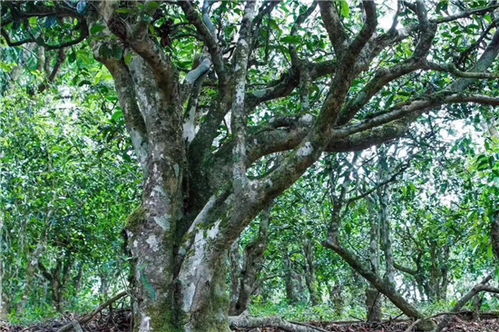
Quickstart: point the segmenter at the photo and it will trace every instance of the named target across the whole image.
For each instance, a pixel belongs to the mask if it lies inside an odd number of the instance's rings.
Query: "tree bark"
[[[493,217],[491,231],[491,241],[493,249],[497,259],[499,260],[499,211],[496,211],[496,212]]]
[[[383,216],[382,215],[383,211],[381,207],[378,218],[370,218],[370,242],[369,259],[371,272],[375,275],[378,275],[380,271],[380,234],[381,224]],[[368,322],[379,322],[382,318],[382,307],[381,294],[374,288],[369,285],[366,289],[366,298],[365,302]]]
[[[336,316],[341,317],[343,314],[345,302],[343,294],[343,286],[341,285],[335,285],[330,292],[330,296]]]
[[[237,273],[233,273],[233,291],[229,314],[232,315],[238,315],[247,310],[250,301],[250,297],[255,291],[257,287],[259,275],[263,267],[264,254],[267,247],[268,239],[268,231],[270,219],[270,210],[268,209],[261,213],[259,229],[258,235],[244,248],[244,254],[242,258],[242,266],[239,268],[237,260],[232,260],[234,270],[235,268]],[[239,251],[239,246],[233,249]]]
[[[366,289],[366,300],[365,302],[367,314],[367,322],[380,322],[382,319],[382,308],[381,293],[374,288],[368,287]]]
[[[306,237],[304,245],[304,253],[306,261],[305,281],[309,292],[310,297],[310,301],[313,306],[317,305],[321,303],[317,282],[315,263],[314,247],[312,239]]]
[[[284,278],[286,295],[287,301],[291,304],[297,304],[303,301],[301,286],[301,277],[294,269],[293,262],[291,261],[289,253],[286,250],[284,260],[285,258],[285,273]]]

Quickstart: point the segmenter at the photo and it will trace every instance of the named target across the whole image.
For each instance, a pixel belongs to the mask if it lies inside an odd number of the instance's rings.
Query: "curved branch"
[[[202,18],[196,10],[191,0],[181,0],[176,3],[182,8],[182,9],[190,23],[194,25],[194,26],[198,32],[202,37],[206,45],[211,56],[214,67],[219,79],[223,82],[227,79],[225,71],[224,61],[222,57],[222,52],[220,48],[216,37],[213,33],[208,27],[205,23]]]
[[[492,39],[475,65],[472,69],[473,72],[483,72],[487,70],[495,60],[499,52],[499,28],[495,33]],[[453,91],[459,92],[464,90],[477,80],[473,78],[464,78],[454,82],[449,89]]]
[[[374,287],[380,292],[389,298],[392,302],[395,305],[405,314],[410,318],[419,319],[424,319],[424,315],[418,310],[404,299],[394,288],[380,278],[373,272],[365,266],[355,254],[344,248],[337,243],[329,241],[323,244],[324,246],[331,249],[341,257],[349,266],[363,277]]]
[[[281,78],[274,82],[270,83],[267,88],[251,91],[248,94],[248,108],[251,109],[264,102],[284,97],[290,94],[300,85],[301,81],[300,72],[298,68],[292,67],[281,76]],[[336,61],[330,60],[318,63],[309,63],[304,65],[310,68],[309,69],[310,80],[314,81],[325,76],[334,74],[336,70]]]
[[[79,19],[79,36],[75,39],[59,43],[60,44],[52,44],[46,43],[41,37],[36,37],[32,35],[28,38],[16,41],[12,41],[7,31],[2,27],[0,31],[6,42],[8,46],[13,47],[19,46],[28,43],[35,43],[49,50],[60,49],[64,48],[78,44],[88,37],[89,33],[88,30],[88,26],[86,21],[80,17],[75,15],[67,15],[70,17],[74,17]]]
[[[460,299],[458,301],[451,310],[451,314],[458,312],[476,295],[481,292],[492,290],[495,294],[497,289],[486,284],[492,279],[492,274],[488,274],[480,283],[477,284],[468,292]],[[446,315],[438,325],[435,332],[439,332],[443,330],[449,323],[451,319],[451,315]]]
[[[332,1],[319,1],[321,17],[323,21],[329,37],[329,39],[334,48],[335,52],[338,57],[342,54],[345,48],[345,44],[348,39],[348,37],[343,27],[340,17],[334,4]]]
[[[484,72],[478,72],[462,71],[458,69],[455,65],[451,64],[440,64],[430,61],[425,61],[424,66],[426,68],[436,71],[449,73],[455,76],[463,78],[478,79],[499,79],[499,74],[496,74]]]
[[[439,93],[421,99],[417,99],[401,105],[396,106],[386,113],[381,113],[358,123],[333,129],[334,134],[340,137],[345,137],[351,134],[366,130],[404,117],[410,115],[418,115],[428,110],[445,104],[462,103],[475,103],[492,106],[499,106],[499,98],[480,95],[475,95],[455,94],[447,95]]]
[[[138,106],[133,80],[127,67],[123,62],[115,59],[97,57],[98,60],[105,65],[113,77],[120,104],[125,116],[126,124],[129,133],[138,159],[142,168],[146,174],[148,169],[147,164],[147,158],[149,154],[149,145],[145,123]]]
[[[494,9],[499,8],[499,4],[494,5],[482,8],[465,11],[457,14],[446,16],[448,17],[442,17],[430,20],[432,22],[439,24],[454,21],[458,19],[463,18],[469,17],[475,15],[484,15],[490,12],[496,10]]]
[[[365,22],[361,30],[349,46],[348,51],[348,57],[353,57],[355,60],[369,40],[373,35],[376,29],[377,25],[377,14],[375,1],[369,0],[364,0],[362,1],[365,13]]]

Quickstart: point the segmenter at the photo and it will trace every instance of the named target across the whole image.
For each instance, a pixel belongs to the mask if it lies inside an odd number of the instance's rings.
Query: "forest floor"
[[[12,326],[3,321],[0,321],[0,332],[52,332],[73,331],[110,332],[119,332],[130,331],[131,315],[129,310],[115,310],[114,311],[99,314],[84,324],[77,324],[71,325],[71,320],[60,320],[26,327]],[[349,322],[311,322],[307,325],[312,326],[316,326],[326,331],[337,332],[405,332],[411,323],[410,321],[402,321],[398,320],[379,323]],[[464,313],[454,316],[447,331],[464,332],[499,332],[499,317],[496,313],[492,314],[485,314],[479,319],[472,319],[468,311]],[[239,329],[235,332],[287,332],[284,330],[273,328],[259,328],[255,329]]]

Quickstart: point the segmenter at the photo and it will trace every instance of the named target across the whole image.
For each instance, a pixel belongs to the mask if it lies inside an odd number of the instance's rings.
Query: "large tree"
[[[94,55],[111,73],[138,161],[145,175],[142,204],[131,216],[127,227],[128,243],[134,264],[135,331],[229,331],[225,264],[228,251],[248,224],[325,153],[359,150],[400,137],[421,117],[449,104],[470,103],[498,106],[499,98],[490,79],[497,78],[495,61],[499,48],[499,35],[494,14],[495,2],[479,1],[397,1],[392,12],[383,1],[318,1],[302,3],[294,1],[173,1],[3,1],[0,26],[3,39],[10,46],[34,43],[47,50],[75,48],[77,44],[90,46]],[[261,172],[263,162],[272,166]]]

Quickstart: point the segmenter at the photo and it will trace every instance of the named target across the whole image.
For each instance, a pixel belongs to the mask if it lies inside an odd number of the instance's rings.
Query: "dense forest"
[[[495,0],[308,0],[20,1],[0,1],[0,331],[79,331],[195,332],[264,331],[313,332],[334,331],[499,331],[499,60],[499,2]]]

